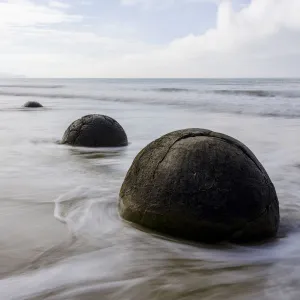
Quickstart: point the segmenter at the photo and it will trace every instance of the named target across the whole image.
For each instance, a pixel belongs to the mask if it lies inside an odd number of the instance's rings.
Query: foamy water
[[[0,299],[181,299],[299,299],[300,264],[299,243],[300,197],[299,193],[300,171],[300,142],[298,135],[300,128],[300,80],[255,80],[0,80],[0,202]],[[136,154],[152,140],[171,131],[189,127],[205,128],[225,133],[242,141],[253,151],[267,170],[275,185],[280,202],[282,222],[278,238],[264,245],[241,246],[231,245],[214,246],[198,245],[169,240],[140,231],[121,221],[116,211],[119,190],[125,175]],[[127,133],[130,145],[121,149],[79,149],[63,146],[57,143],[70,123],[76,119],[90,113],[106,114],[118,120]],[[28,100],[40,101],[46,108],[34,110],[20,108]]]

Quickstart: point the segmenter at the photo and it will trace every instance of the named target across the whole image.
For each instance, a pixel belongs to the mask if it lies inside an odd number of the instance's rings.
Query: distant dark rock
[[[173,132],[165,135],[146,146],[136,157],[126,176],[120,192],[119,213],[124,219],[155,231],[179,238],[205,242],[219,242],[223,241],[242,242],[259,241],[276,236],[280,219],[279,210],[279,205],[275,189],[267,173],[255,156],[244,144],[226,135],[203,129],[187,129]]]
[[[25,103],[24,106],[24,107],[31,108],[38,108],[43,107],[39,102],[33,101],[29,101]]]
[[[126,134],[124,130],[120,124],[115,120],[110,117],[103,115],[94,114],[85,116],[73,122],[66,130],[62,139],[62,144],[68,144],[73,146],[92,147],[116,147],[127,146],[128,142]]]

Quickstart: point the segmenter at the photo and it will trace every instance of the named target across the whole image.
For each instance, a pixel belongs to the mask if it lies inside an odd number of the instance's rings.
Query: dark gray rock
[[[24,107],[31,108],[39,108],[43,107],[39,102],[33,101],[29,101],[25,103],[24,106]]]
[[[119,147],[128,145],[127,137],[125,132],[121,125],[115,120],[107,116],[103,115],[94,114],[85,116],[73,122],[67,129],[62,139],[62,144],[68,144],[73,146],[94,147]]]
[[[240,142],[226,135],[203,129],[186,129],[167,134],[149,144],[138,154],[128,172],[120,191],[119,212],[124,219],[155,231],[176,237],[206,242],[219,242],[223,241],[242,242],[258,241],[275,236],[277,232],[279,223],[279,205],[275,189],[267,173],[261,164],[250,150]]]

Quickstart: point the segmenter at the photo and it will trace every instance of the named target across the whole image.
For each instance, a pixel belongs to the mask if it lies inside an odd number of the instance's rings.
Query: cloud
[[[93,4],[92,0],[82,0],[78,3],[81,5],[85,5],[88,6]]]
[[[0,72],[4,74],[22,74],[32,77],[76,77],[89,76],[93,71],[95,62],[108,60],[109,61],[128,54],[142,53],[150,47],[141,42],[128,39],[114,38],[99,35],[88,28],[82,26],[83,16],[71,14],[65,11],[65,7],[58,5],[42,5],[34,1],[20,0],[11,0],[4,2],[0,2]],[[21,16],[16,19],[16,15]]]
[[[30,26],[40,24],[55,24],[65,22],[72,22],[79,21],[80,17],[76,15],[69,15],[63,12],[57,8],[37,4],[31,1],[23,0],[12,0],[10,1],[4,1],[0,2],[0,29],[6,26]]]
[[[300,0],[254,0],[239,11],[234,11],[231,1],[225,0],[220,3],[218,7],[216,26],[201,35],[190,35],[175,40],[162,49],[150,52],[145,55],[127,57],[127,63],[123,59],[124,69],[131,65],[138,66],[131,70],[130,76],[155,77],[198,77],[279,76],[299,76],[300,58],[299,48],[300,44],[300,20],[299,16],[300,6]]]
[[[216,77],[271,77],[300,76],[300,20],[299,16],[300,6],[300,0],[253,0],[241,9],[235,10],[230,0],[219,2],[216,23],[214,27],[199,35],[190,34],[182,38],[178,38],[166,45],[154,45],[148,44],[144,41],[126,38],[115,38],[100,35],[93,28],[81,26],[84,18],[78,15],[69,14],[64,8],[52,7],[31,1],[12,1],[0,2],[0,72],[22,74],[34,77]],[[72,24],[72,27],[65,28],[65,24]],[[20,14],[20,18],[14,17]]]
[[[121,4],[125,6],[140,6],[145,9],[165,9],[175,5],[183,5],[187,3],[202,3],[206,2],[217,3],[221,0],[121,0]]]
[[[49,6],[52,7],[58,8],[65,9],[70,7],[70,5],[64,2],[56,1],[49,1]]]

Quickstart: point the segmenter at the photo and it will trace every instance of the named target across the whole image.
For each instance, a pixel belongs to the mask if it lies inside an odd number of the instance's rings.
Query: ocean
[[[300,188],[300,79],[109,79],[0,79],[0,299],[78,299],[82,300],[107,299],[137,300],[250,299],[300,299],[300,241]],[[281,225],[277,238],[264,244],[242,245],[225,244],[212,246],[172,240],[136,229],[121,220],[117,212],[118,194],[125,175],[137,153],[151,141],[171,131],[191,127],[204,128],[224,133],[238,139],[251,149],[264,166],[276,187],[281,209]],[[117,120],[127,132],[129,147],[117,149],[90,149],[69,147],[58,143],[69,124],[78,118],[91,113],[105,114]],[[38,101],[45,106],[41,109],[26,109],[21,106],[29,100]]]

